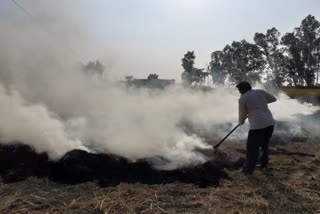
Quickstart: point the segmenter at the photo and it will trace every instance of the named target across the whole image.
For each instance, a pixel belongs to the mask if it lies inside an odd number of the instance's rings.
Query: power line
[[[29,12],[20,4],[16,1],[15,0],[11,0],[11,2],[12,2],[24,12],[28,15],[32,17],[34,16]]]
[[[33,19],[35,17],[19,3],[15,0],[9,0],[13,3],[25,13]],[[79,55],[81,54],[79,54],[70,47],[69,48],[68,50],[67,47],[62,47],[66,50],[73,54],[75,57],[76,58],[81,61],[83,61],[82,57]],[[43,30],[49,35],[51,35],[47,30],[43,29],[41,30]]]

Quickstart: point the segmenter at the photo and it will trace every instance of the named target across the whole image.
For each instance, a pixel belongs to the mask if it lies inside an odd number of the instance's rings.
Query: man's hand
[[[242,125],[245,123],[246,118],[242,119],[244,118],[239,118],[239,121],[238,119],[239,123],[237,123],[241,126]]]

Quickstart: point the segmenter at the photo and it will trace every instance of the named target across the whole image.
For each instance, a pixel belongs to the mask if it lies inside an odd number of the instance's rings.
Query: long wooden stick
[[[214,148],[215,149],[216,149],[223,143],[226,138],[240,126],[240,124],[239,124],[231,130],[219,143],[213,146]]]

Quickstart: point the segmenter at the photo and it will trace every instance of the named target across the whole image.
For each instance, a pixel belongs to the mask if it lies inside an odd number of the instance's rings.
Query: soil
[[[219,163],[223,173],[218,170],[218,174],[211,172],[217,169],[217,161],[214,167],[205,165],[195,171],[181,170],[185,172],[175,177],[164,174],[160,175],[164,182],[158,181],[149,183],[142,179],[129,180],[123,177],[116,182],[102,185],[97,179],[80,180],[72,184],[67,182],[55,181],[39,169],[48,168],[45,156],[35,157],[30,154],[27,159],[37,158],[38,162],[42,160],[42,164],[25,174],[17,180],[7,180],[3,175],[0,184],[0,213],[85,213],[214,213],[320,213],[320,156],[318,152],[320,148],[320,139],[304,140],[271,145],[270,152],[270,172],[265,172],[257,168],[253,175],[244,175],[235,161],[227,163],[223,161]],[[230,160],[243,156],[245,150],[243,142],[226,142],[221,148]],[[201,185],[201,180],[209,175],[216,175],[214,181]],[[181,177],[189,178],[192,173],[201,173],[192,179],[175,179]],[[2,169],[2,173],[6,170]]]

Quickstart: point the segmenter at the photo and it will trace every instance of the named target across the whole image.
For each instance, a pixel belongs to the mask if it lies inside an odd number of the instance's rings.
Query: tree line
[[[320,23],[313,15],[309,15],[303,19],[299,27],[294,28],[293,32],[286,33],[282,36],[280,32],[274,27],[266,31],[266,33],[255,33],[252,44],[246,40],[234,41],[230,44],[227,44],[222,50],[218,50],[211,53],[211,58],[207,68],[201,69],[194,67],[195,59],[195,55],[194,51],[188,51],[182,59],[182,66],[184,70],[181,77],[184,83],[190,85],[202,85],[208,76],[211,76],[213,85],[223,84],[228,84],[232,85],[242,80],[246,80],[252,82],[265,82],[274,86],[280,87],[284,86],[303,87],[312,87],[319,86],[320,64]]]

